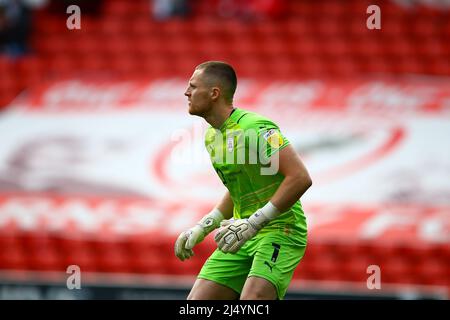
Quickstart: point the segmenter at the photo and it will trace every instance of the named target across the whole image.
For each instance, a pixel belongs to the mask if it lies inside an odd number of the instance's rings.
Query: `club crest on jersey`
[[[228,152],[232,152],[234,148],[234,139],[233,137],[229,137],[227,140],[227,148]]]
[[[276,148],[280,147],[283,143],[283,139],[282,137],[276,129],[271,129],[264,133],[263,138],[268,142],[271,147]]]

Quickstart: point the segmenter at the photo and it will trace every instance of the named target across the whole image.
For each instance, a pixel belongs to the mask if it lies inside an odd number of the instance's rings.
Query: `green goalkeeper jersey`
[[[205,145],[215,170],[230,193],[234,206],[233,219],[247,218],[257,210],[265,205],[272,197],[285,177],[278,170],[278,152],[290,143],[281,133],[278,126],[268,119],[255,113],[240,109],[234,109],[230,116],[219,129],[209,127],[205,136]],[[307,229],[305,216],[299,199],[293,206],[273,220],[260,231],[257,236],[263,235],[271,231],[277,230],[289,234],[296,235],[301,244],[306,244]]]

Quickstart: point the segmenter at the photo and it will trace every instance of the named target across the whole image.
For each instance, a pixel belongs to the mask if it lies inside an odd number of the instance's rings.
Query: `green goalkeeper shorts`
[[[213,253],[207,260],[199,273],[198,278],[209,280],[230,288],[240,294],[246,281],[247,277],[254,276],[260,277],[265,279],[272,283],[275,287],[280,300],[284,298],[296,267],[305,253],[306,245],[295,241],[288,235],[282,232],[270,232],[261,236],[248,240],[238,252],[234,254],[230,253],[224,253],[217,249]]]

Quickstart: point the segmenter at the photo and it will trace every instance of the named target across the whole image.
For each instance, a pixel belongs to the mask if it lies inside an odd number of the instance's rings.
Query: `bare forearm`
[[[298,176],[287,176],[280,185],[278,189],[270,200],[275,207],[281,212],[283,212],[290,208],[301,197],[312,184],[311,178],[306,174]]]
[[[221,200],[218,204],[217,207],[221,212],[225,219],[229,219],[233,217],[233,211],[234,205],[230,195],[228,191],[227,191]]]

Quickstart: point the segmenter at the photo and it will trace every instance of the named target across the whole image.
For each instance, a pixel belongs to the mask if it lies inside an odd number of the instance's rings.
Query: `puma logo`
[[[271,272],[272,272],[273,266],[272,266],[266,261],[263,263],[269,267]]]

